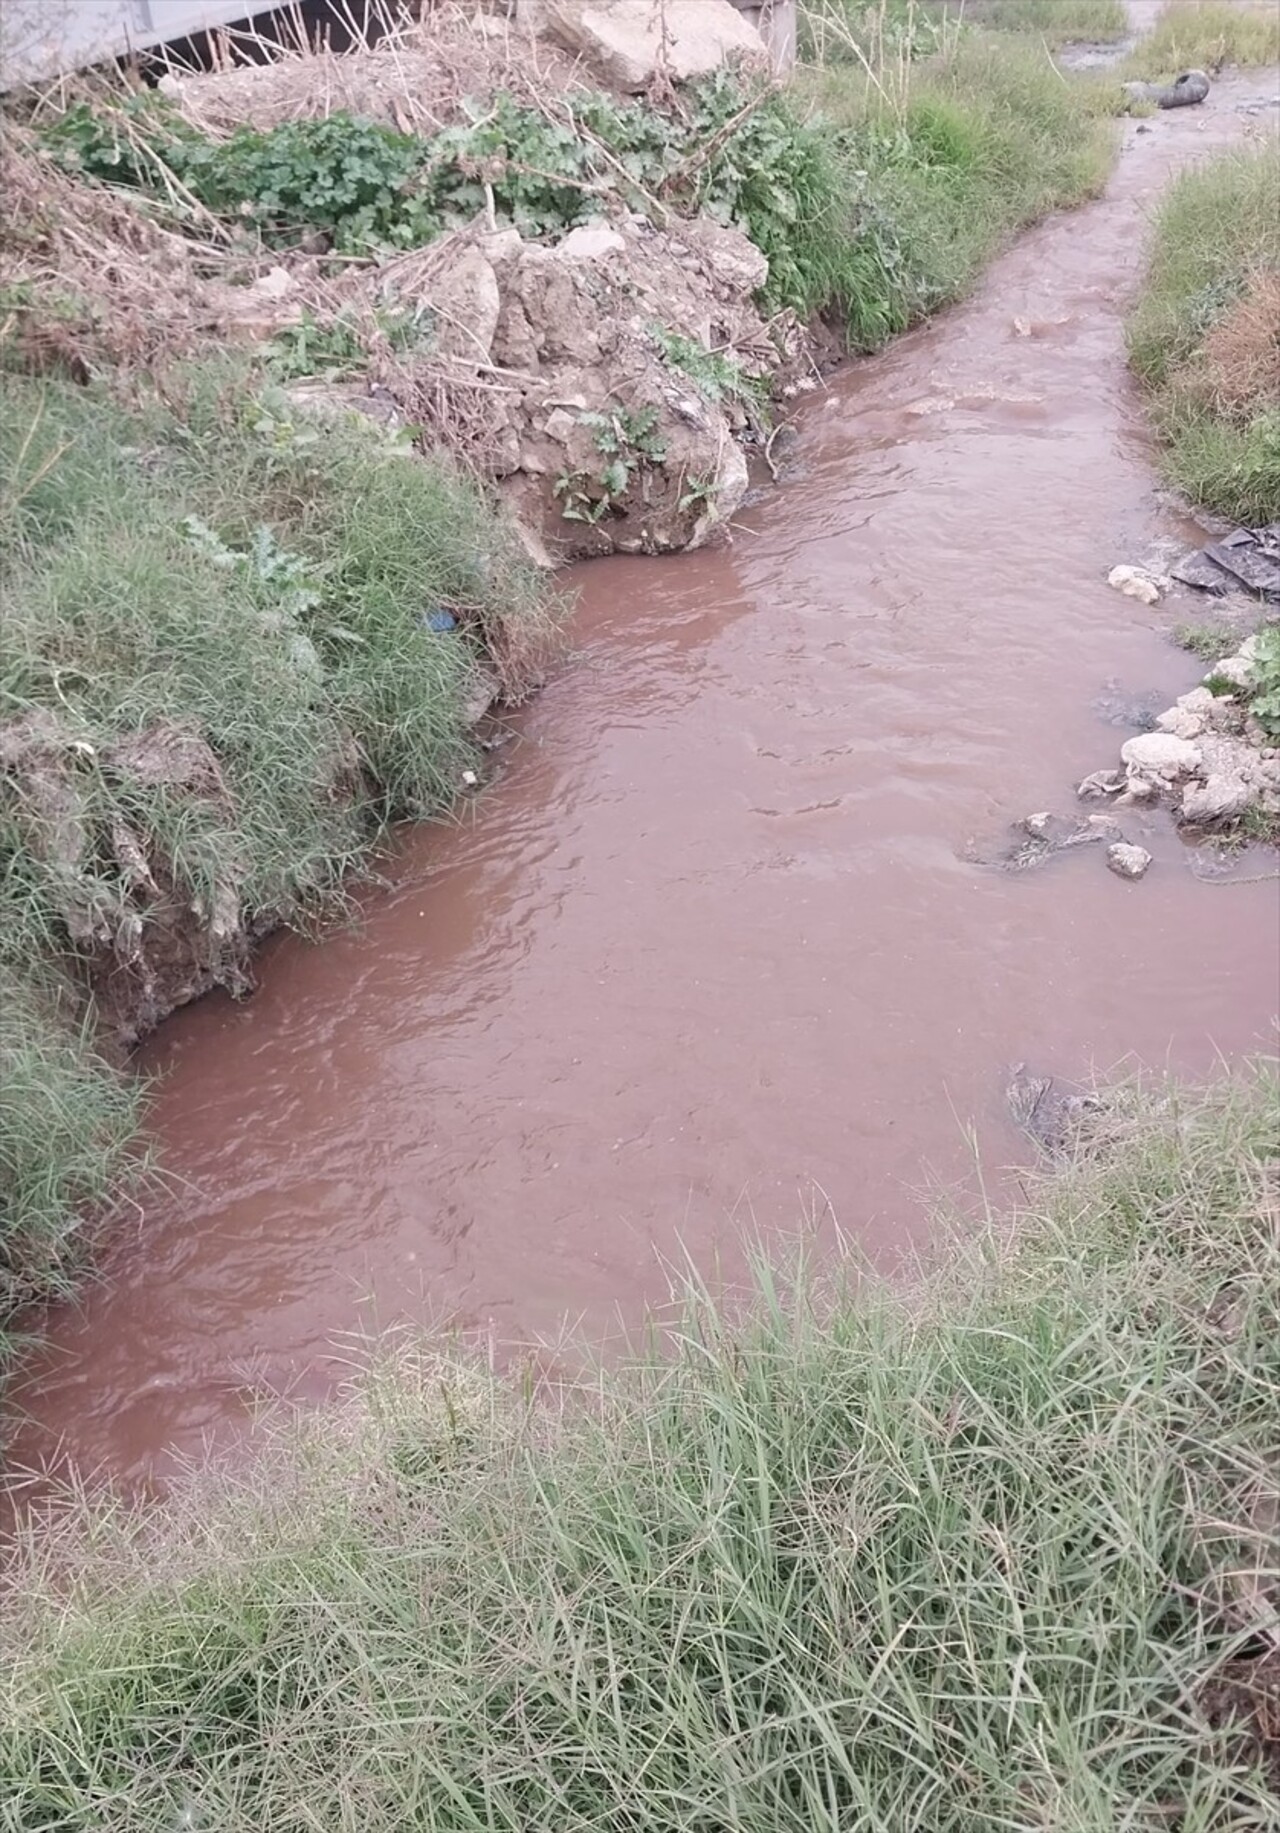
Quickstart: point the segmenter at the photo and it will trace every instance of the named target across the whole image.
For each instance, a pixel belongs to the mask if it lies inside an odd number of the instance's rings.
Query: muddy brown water
[[[1223,83],[1206,107],[1132,126],[1106,199],[1034,230],[999,262],[973,301],[833,379],[804,406],[783,479],[743,516],[731,547],[662,561],[618,560],[580,569],[574,658],[518,724],[498,778],[459,827],[410,835],[360,929],[315,947],[285,938],[264,951],[258,995],[240,1006],[214,996],[168,1023],[143,1063],[161,1074],[154,1129],[174,1187],[114,1234],[101,1287],[60,1316],[23,1385],[18,1457],[136,1478],[237,1431],[255,1394],[323,1395],[339,1370],[334,1338],[374,1323],[447,1319],[505,1344],[556,1331],[567,1317],[597,1337],[666,1294],[665,1263],[686,1254],[735,1278],[747,1235],[803,1226],[830,1240],[835,1224],[887,1269],[926,1229],[922,1184],[973,1181],[966,1123],[993,1167],[1024,1154],[1002,1110],[1003,1069],[1014,1059],[1077,1076],[1131,1057],[1193,1073],[1272,1041],[1280,993],[1280,902],[1275,884],[1203,885],[1165,819],[1128,814],[1126,828],[1156,855],[1142,884],[1120,882],[1091,848],[1029,875],[1001,876],[964,863],[964,844],[1037,807],[1071,810],[1074,781],[1113,760],[1122,735],[1090,709],[1107,682],[1174,695],[1197,680],[1198,665],[1164,638],[1180,607],[1144,608],[1106,588],[1107,569],[1195,533],[1157,500],[1140,406],[1123,368],[1122,313],[1136,278],[1146,210],[1177,165],[1266,122],[1272,79]]]

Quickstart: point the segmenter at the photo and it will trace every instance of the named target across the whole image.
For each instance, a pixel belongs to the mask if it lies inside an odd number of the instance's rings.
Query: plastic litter
[[[1172,569],[1172,578],[1219,597],[1241,589],[1267,602],[1280,603],[1280,523],[1255,529],[1240,529],[1189,554]]]
[[[453,613],[442,607],[436,607],[425,612],[421,620],[425,628],[435,633],[444,633],[456,629],[457,619]]]

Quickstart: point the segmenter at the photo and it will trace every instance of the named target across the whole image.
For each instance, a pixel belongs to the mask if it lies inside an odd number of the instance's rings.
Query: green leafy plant
[[[1258,634],[1254,662],[1254,686],[1250,706],[1252,714],[1270,737],[1280,739],[1280,622],[1265,626]]]
[[[668,364],[685,375],[708,401],[716,405],[726,400],[736,401],[759,411],[766,399],[766,385],[763,378],[748,373],[734,352],[708,350],[703,344],[657,324],[650,326],[650,334]]]
[[[658,409],[652,406],[636,409],[615,408],[607,412],[583,412],[578,423],[592,430],[593,442],[604,463],[598,474],[579,470],[563,473],[555,481],[554,492],[562,501],[561,516],[566,520],[597,524],[628,490],[635,469],[644,463],[661,464],[666,456],[666,445],[657,431]]]

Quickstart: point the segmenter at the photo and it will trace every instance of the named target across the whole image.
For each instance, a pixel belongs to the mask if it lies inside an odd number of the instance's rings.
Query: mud
[[[1106,570],[1197,534],[1157,501],[1141,407],[1123,367],[1122,314],[1138,273],[1144,217],[1176,165],[1237,137],[1274,78],[1224,79],[1203,107],[1132,126],[1108,197],[1021,240],[971,303],[842,374],[802,415],[782,483],[745,515],[732,549],[581,568],[576,660],[520,718],[501,777],[464,827],[408,836],[361,928],[316,948],[281,939],[265,950],[258,996],[239,1006],[217,994],[170,1022],[143,1062],[162,1076],[154,1121],[172,1182],[110,1246],[102,1286],[57,1320],[21,1395],[32,1416],[16,1451],[136,1478],[239,1429],[256,1394],[323,1395],[342,1369],[335,1335],[402,1319],[450,1321],[507,1345],[576,1319],[598,1336],[666,1292],[665,1258],[737,1278],[749,1235],[804,1227],[825,1245],[838,1225],[880,1267],[893,1268],[923,1239],[922,1182],[973,1182],[966,1122],[992,1166],[1025,1152],[1003,1103],[1007,1065],[1024,1060],[1074,1079],[1132,1056],[1195,1074],[1271,1039],[1280,992],[1280,908],[1274,883],[1200,884],[1167,813],[1142,813],[1132,832],[1156,857],[1141,885],[1122,883],[1085,847],[1041,873],[986,872],[963,857],[970,838],[1065,801],[1108,738],[1093,704],[1101,691],[1177,696],[1203,671],[1164,637],[1185,606],[1141,606],[1106,587]]]

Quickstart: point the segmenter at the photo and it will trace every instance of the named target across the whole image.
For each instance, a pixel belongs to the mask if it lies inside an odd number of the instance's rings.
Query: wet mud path
[[[30,1463],[56,1454],[131,1479],[237,1430],[255,1394],[322,1395],[338,1373],[334,1336],[403,1319],[453,1322],[514,1343],[575,1320],[597,1336],[665,1294],[664,1256],[739,1274],[746,1234],[806,1224],[827,1241],[835,1223],[885,1269],[922,1237],[921,1185],[969,1176],[968,1121],[992,1165],[1023,1153],[1002,1109],[1003,1069],[1017,1058],[1072,1076],[1134,1057],[1195,1073],[1271,1040],[1280,993],[1280,903],[1275,885],[1205,886],[1163,817],[1127,817],[1156,862],[1141,885],[1119,882],[1092,848],[1023,876],[984,872],[965,862],[964,844],[1035,808],[1070,809],[1073,782],[1113,759],[1120,737],[1091,707],[1107,683],[1174,695],[1198,679],[1198,664],[1164,640],[1178,607],[1143,608],[1106,588],[1106,570],[1193,532],[1157,500],[1140,406],[1123,368],[1122,313],[1137,277],[1145,213],[1177,165],[1257,127],[1273,78],[1226,81],[1206,107],[1131,125],[1108,197],[1021,240],[968,305],[838,376],[805,406],[781,483],[762,496],[727,549],[663,561],[613,561],[580,570],[575,657],[519,723],[500,776],[460,828],[408,836],[361,929],[314,948],[286,938],[264,952],[259,994],[240,1007],[214,996],[164,1027],[145,1065],[162,1074],[154,1125],[173,1185],[110,1244],[102,1287],[58,1319],[18,1398],[32,1416],[15,1449]]]

